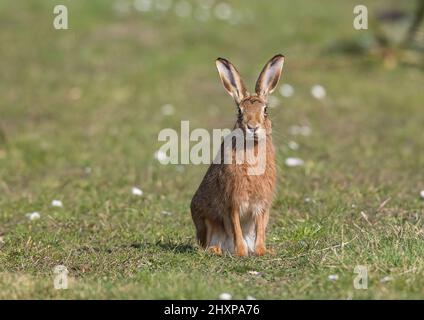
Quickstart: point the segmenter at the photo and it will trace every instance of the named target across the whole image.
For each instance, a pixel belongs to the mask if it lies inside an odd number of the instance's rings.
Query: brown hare
[[[234,144],[234,136],[230,138],[230,163],[224,161],[225,151],[225,138],[216,158],[207,171],[191,202],[191,214],[197,233],[197,239],[202,247],[216,253],[229,252],[239,256],[246,256],[251,253],[261,256],[267,252],[265,242],[265,233],[269,218],[269,211],[275,191],[276,181],[276,173],[275,154],[272,138],[271,122],[267,112],[267,97],[275,88],[281,75],[284,61],[284,56],[280,54],[273,57],[264,67],[256,83],[255,94],[249,94],[236,68],[227,59],[217,58],[216,63],[220,77],[225,89],[234,98],[238,110],[238,114],[234,129],[243,133],[245,148],[237,148],[238,144]],[[249,171],[255,164],[246,161],[240,162],[234,161],[238,153],[247,153],[249,136],[253,142],[249,144],[254,154],[261,154],[264,159],[264,167],[260,174],[253,174]],[[264,141],[265,148],[262,153],[259,141]],[[259,132],[263,133],[259,139]]]

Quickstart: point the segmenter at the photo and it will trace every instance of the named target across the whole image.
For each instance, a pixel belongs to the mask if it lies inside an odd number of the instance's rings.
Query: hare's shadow
[[[132,248],[140,249],[157,248],[161,249],[163,251],[168,251],[178,253],[193,253],[196,251],[196,247],[192,244],[188,243],[178,243],[171,241],[159,241],[155,243],[149,242],[143,242],[133,243],[129,246]]]

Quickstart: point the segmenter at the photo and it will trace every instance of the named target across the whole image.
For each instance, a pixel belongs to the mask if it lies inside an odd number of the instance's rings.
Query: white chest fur
[[[256,237],[255,222],[257,216],[261,214],[267,209],[265,201],[259,200],[254,201],[246,201],[242,202],[239,209],[240,211],[240,220],[244,239],[248,248],[249,252],[254,252],[255,241]]]
[[[266,204],[264,201],[260,200],[255,200],[257,201],[243,201],[240,206],[239,210],[241,220],[249,219],[253,218],[253,219],[258,215],[264,212],[266,208]]]

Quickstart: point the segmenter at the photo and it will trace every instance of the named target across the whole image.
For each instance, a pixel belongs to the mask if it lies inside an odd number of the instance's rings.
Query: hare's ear
[[[276,86],[282,73],[282,69],[284,61],[284,55],[278,54],[271,59],[264,67],[258,78],[256,85],[255,92],[256,90],[257,95],[265,99],[267,98],[268,94],[272,93]]]
[[[244,98],[248,96],[248,93],[238,71],[236,69],[229,61],[223,58],[218,58],[216,61],[216,65],[222,82],[226,90],[234,99],[238,106]]]

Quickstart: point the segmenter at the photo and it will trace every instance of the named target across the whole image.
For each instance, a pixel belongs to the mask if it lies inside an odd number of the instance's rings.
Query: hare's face
[[[252,95],[249,94],[237,70],[229,61],[223,58],[217,58],[216,64],[220,77],[225,89],[235,100],[238,110],[238,117],[236,125],[244,131],[246,137],[254,137],[255,141],[259,137],[263,136],[263,133],[271,134],[271,122],[268,117],[267,112],[267,101],[268,97],[275,89],[281,75],[284,61],[284,56],[279,54],[270,59],[262,70],[256,83],[255,90],[256,94]]]
[[[271,122],[268,116],[267,111],[267,107],[266,102],[262,99],[256,96],[252,96],[243,100],[238,107],[237,127],[241,128],[245,132],[246,136],[252,136],[256,139],[258,136],[258,132],[262,129],[266,134],[270,133],[271,129]]]

